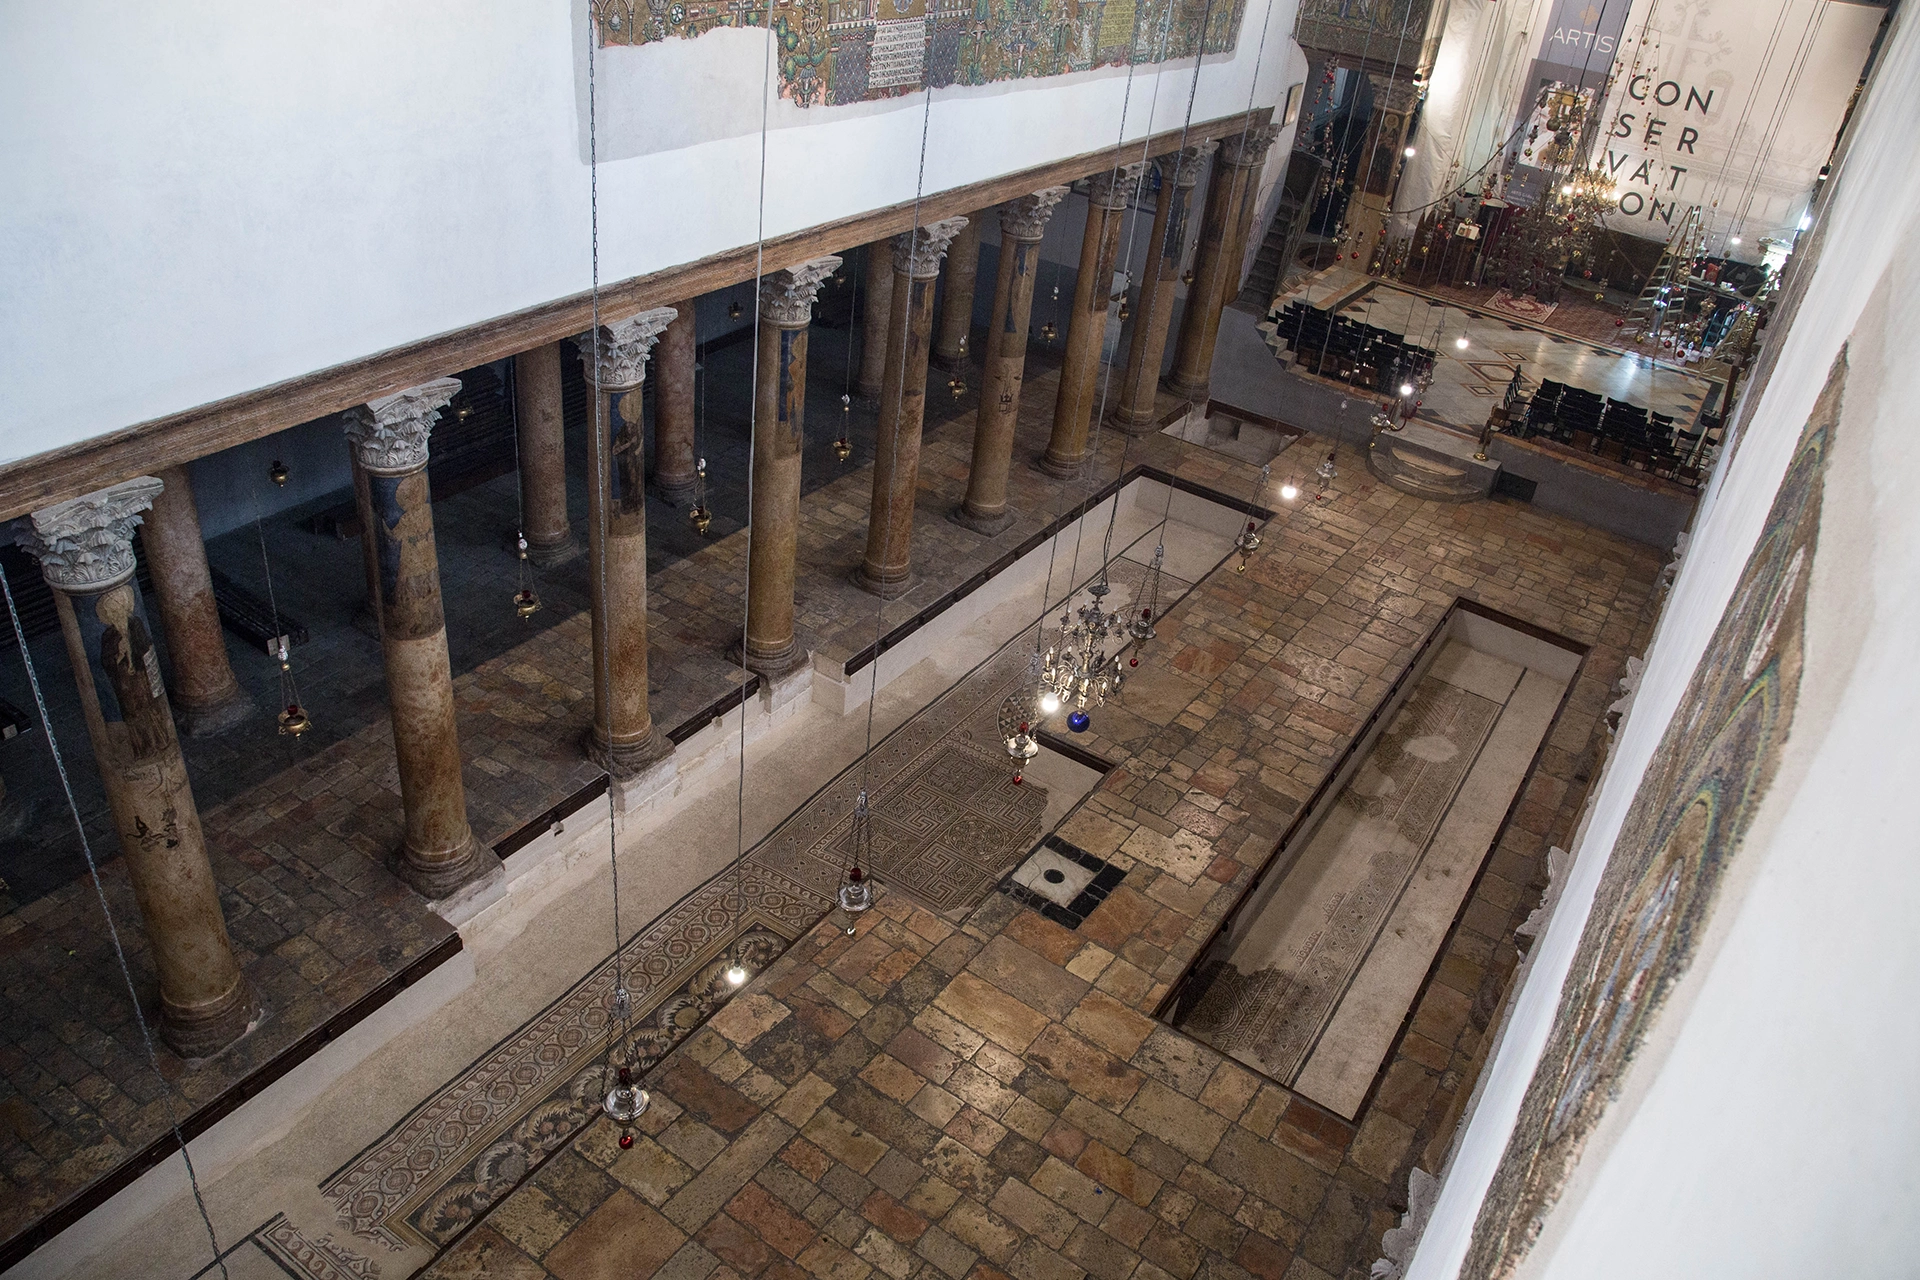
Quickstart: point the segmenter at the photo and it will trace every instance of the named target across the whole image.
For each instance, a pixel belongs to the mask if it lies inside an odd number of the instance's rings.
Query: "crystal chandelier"
[[[1104,642],[1111,636],[1130,634],[1127,622],[1119,613],[1105,608],[1103,600],[1112,591],[1103,569],[1100,579],[1087,588],[1092,599],[1077,610],[1063,609],[1058,638],[1044,655],[1039,676],[1039,706],[1042,713],[1049,716],[1070,705],[1067,726],[1074,733],[1085,732],[1091,722],[1086,707],[1103,705],[1106,695],[1118,692],[1124,678],[1120,658],[1106,654]]]

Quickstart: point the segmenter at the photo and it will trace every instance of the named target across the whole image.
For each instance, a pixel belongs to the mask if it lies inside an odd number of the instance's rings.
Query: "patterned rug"
[[[1497,291],[1485,305],[1492,311],[1535,323],[1544,323],[1555,311],[1558,304],[1543,304],[1530,296],[1514,297],[1507,291],[1503,289]]]
[[[1297,920],[1282,937],[1284,961],[1244,973],[1230,963],[1220,965],[1182,1028],[1227,1053],[1252,1054],[1259,1066],[1284,1084],[1293,1084],[1418,866],[1455,793],[1491,731],[1503,705],[1434,678],[1422,680],[1336,800],[1336,810],[1308,848],[1343,824],[1340,858],[1366,857],[1364,872],[1356,882],[1329,881],[1305,886],[1325,898],[1301,914],[1318,923],[1311,928]]]

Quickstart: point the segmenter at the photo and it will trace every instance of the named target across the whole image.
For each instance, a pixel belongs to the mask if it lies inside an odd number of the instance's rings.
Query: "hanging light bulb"
[[[744,984],[749,976],[747,969],[737,960],[725,970],[725,976],[730,986],[738,987]]]
[[[270,481],[277,487],[283,487],[287,484],[289,477],[289,470],[282,461],[275,459],[271,464],[269,470]]]
[[[1464,334],[1455,340],[1455,344],[1456,348],[1463,350],[1469,346],[1469,340]]]
[[[1039,705],[1043,714],[1050,716],[1058,713],[1061,707],[1061,700],[1057,693],[1050,689],[1040,695]]]
[[[1279,493],[1283,501],[1292,502],[1298,498],[1300,492],[1296,482],[1291,478],[1281,486]]]

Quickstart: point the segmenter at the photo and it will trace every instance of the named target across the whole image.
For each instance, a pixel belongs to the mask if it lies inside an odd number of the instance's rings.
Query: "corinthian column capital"
[[[822,283],[843,263],[839,256],[826,255],[800,264],[792,268],[773,272],[761,278],[759,299],[760,314],[766,321],[788,328],[801,328],[810,324],[812,307]]]
[[[134,570],[135,560],[131,539],[135,528],[165,486],[158,478],[140,477],[37,511],[14,523],[15,542],[38,560],[47,583],[63,591],[99,591],[126,579]]]
[[[967,217],[957,216],[932,223],[894,237],[892,243],[895,271],[917,279],[931,279],[939,274],[941,261],[952,241],[968,223]]]
[[[1220,156],[1224,163],[1240,167],[1250,167],[1263,163],[1269,150],[1281,131],[1279,127],[1270,124],[1248,128],[1239,134],[1228,135],[1220,140]]]
[[[1218,145],[1211,139],[1203,143],[1183,148],[1157,158],[1154,162],[1163,183],[1170,182],[1179,188],[1191,188],[1197,181],[1206,158]]]
[[[440,378],[347,410],[342,415],[346,433],[363,468],[377,473],[401,473],[418,469],[427,463],[429,435],[440,410],[460,391],[461,383],[455,378]]]
[[[1008,201],[1000,207],[1001,234],[1012,239],[1033,242],[1043,238],[1045,228],[1056,207],[1069,193],[1070,188],[1057,185]]]
[[[660,307],[643,311],[626,319],[600,325],[596,351],[595,332],[591,330],[575,339],[587,383],[602,392],[615,393],[630,391],[644,383],[648,359],[658,337],[680,315],[674,307]]]
[[[1147,166],[1147,161],[1138,161],[1093,175],[1089,183],[1089,203],[1094,207],[1110,210],[1123,209],[1130,203]]]

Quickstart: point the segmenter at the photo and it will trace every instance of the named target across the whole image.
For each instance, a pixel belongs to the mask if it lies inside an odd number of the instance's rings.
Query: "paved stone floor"
[[[1610,684],[1651,633],[1658,552],[1503,503],[1436,505],[1376,485],[1345,450],[1333,500],[1295,511],[1245,569],[1217,569],[1164,620],[1153,656],[1159,687],[1128,706],[1145,728],[1138,745],[1059,829],[1075,845],[1124,869],[1124,881],[1073,931],[993,893],[957,927],[895,890],[847,936],[832,919],[813,930],[646,1077],[655,1099],[631,1151],[602,1120],[550,1158],[430,1269],[432,1276],[798,1277],[984,1280],[1191,1280],[1192,1276],[1359,1280],[1403,1205],[1408,1169],[1437,1167],[1477,1068],[1482,1041],[1517,959],[1512,932],[1543,888],[1547,845],[1568,840],[1604,737]],[[1350,1125],[1152,1020],[1153,1016],[1427,630],[1462,593],[1593,646],[1525,789],[1369,1100]]]
[[[244,969],[267,998],[272,1016],[237,1048],[193,1069],[161,1050],[162,1087],[147,1060],[90,881],[70,873],[0,911],[0,1238],[11,1235],[167,1132],[170,1111],[184,1118],[453,934],[383,868],[401,833],[400,799],[377,643],[350,622],[365,585],[356,544],[290,527],[268,538],[285,604],[323,636],[301,652],[302,694],[327,729],[290,741],[259,725],[234,738],[187,743],[188,759],[227,917]],[[510,477],[436,505],[470,818],[481,841],[495,843],[599,776],[577,748],[592,711],[583,560],[541,582],[550,607],[528,628],[507,610],[500,508],[513,500]],[[863,550],[872,447],[841,468],[826,450],[826,479],[804,498],[799,604],[802,624],[829,659],[844,660],[999,558],[1118,472],[1126,445],[1107,434],[1085,484],[1061,482],[1017,464],[1012,487],[1021,519],[988,540],[944,518],[964,493],[972,430],[971,400],[949,398],[927,433],[914,547],[924,575],[912,593],[884,605],[847,581]],[[745,540],[739,534],[693,541],[691,553],[660,561],[650,578],[650,684],[658,727],[701,726],[705,709],[740,686],[724,649],[738,633]],[[132,897],[110,832],[58,637],[33,646],[94,845],[143,1003],[151,1013],[158,996]],[[66,838],[69,872],[81,865],[39,731],[9,744],[45,767],[37,810],[16,796],[14,812],[38,815],[13,833],[33,858],[56,859]],[[1056,373],[1031,379],[1018,448],[1023,459],[1043,449]],[[279,698],[274,669],[235,648],[235,663],[264,708]],[[217,541],[212,558],[239,570],[259,549],[250,532]],[[1200,482],[1218,481],[1233,460],[1203,455],[1189,465]],[[1133,442],[1131,456],[1165,457],[1169,441]],[[839,394],[828,383],[819,391],[836,414]],[[654,512],[654,529],[681,518]]]

